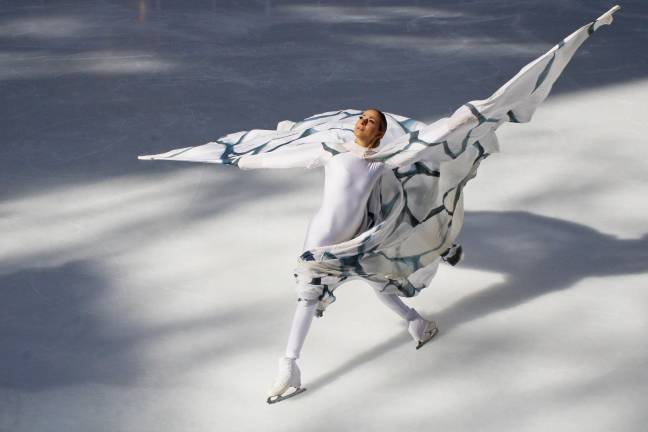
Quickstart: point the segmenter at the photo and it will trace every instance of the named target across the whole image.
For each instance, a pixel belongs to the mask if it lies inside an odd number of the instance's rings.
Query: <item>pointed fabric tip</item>
[[[596,31],[600,26],[605,25],[609,25],[612,23],[613,19],[613,13],[620,9],[620,5],[615,5],[610,9],[594,21],[593,30]]]

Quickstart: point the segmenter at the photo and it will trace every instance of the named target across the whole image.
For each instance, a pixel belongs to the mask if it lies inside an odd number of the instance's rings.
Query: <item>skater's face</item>
[[[381,139],[384,133],[381,129],[381,117],[379,113],[374,110],[366,110],[361,114],[356,123],[354,131],[357,140],[356,141],[369,147],[373,146],[377,140]]]

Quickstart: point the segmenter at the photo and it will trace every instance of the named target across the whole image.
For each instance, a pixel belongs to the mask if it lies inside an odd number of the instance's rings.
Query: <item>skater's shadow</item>
[[[590,227],[564,220],[535,215],[525,212],[474,212],[467,215],[461,240],[468,253],[462,266],[495,272],[505,275],[504,281],[460,300],[442,311],[437,316],[447,333],[456,327],[494,312],[517,306],[544,294],[568,288],[587,278],[640,273],[648,271],[648,232],[638,239],[620,239],[612,235],[602,233]]]
[[[540,216],[525,212],[484,212],[466,212],[464,228],[460,240],[466,251],[466,258],[459,266],[499,273],[505,276],[504,281],[465,297],[435,314],[435,318],[440,324],[443,336],[449,334],[457,327],[493,313],[514,307],[546,294],[569,288],[587,277],[608,276],[648,272],[648,234],[644,234],[640,239],[623,240],[600,232],[587,226],[559,219]],[[324,386],[354,369],[402,345],[412,343],[408,335],[400,334],[360,354],[314,380],[309,386],[309,391]]]

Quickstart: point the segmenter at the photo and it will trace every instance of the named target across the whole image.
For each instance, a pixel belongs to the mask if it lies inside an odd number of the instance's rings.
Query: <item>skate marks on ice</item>
[[[457,328],[494,313],[515,307],[547,294],[570,288],[588,277],[598,277],[635,274],[648,272],[648,232],[639,239],[620,239],[587,226],[564,220],[522,212],[474,212],[466,212],[462,233],[458,239],[463,245],[467,257],[458,266],[503,274],[505,281],[465,297],[433,314],[426,313],[437,322],[441,331],[432,340],[443,338]],[[346,361],[308,383],[311,394],[353,371],[411,342],[408,334],[398,334]],[[421,295],[430,298],[425,302],[434,305],[434,290],[444,288],[435,286],[435,280]],[[432,343],[413,355],[434,355]]]

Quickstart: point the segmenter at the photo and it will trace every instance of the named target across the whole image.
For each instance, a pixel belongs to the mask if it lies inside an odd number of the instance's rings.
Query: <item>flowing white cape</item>
[[[371,192],[361,230],[353,239],[337,244],[304,251],[295,270],[300,298],[319,299],[318,317],[335,298],[333,291],[343,281],[359,277],[385,283],[385,290],[410,298],[428,285],[435,273],[442,253],[447,250],[459,233],[463,222],[463,188],[475,175],[480,162],[489,155],[499,150],[495,131],[502,124],[508,122],[521,123],[528,122],[580,45],[599,27],[612,22],[612,15],[619,7],[615,6],[596,20],[582,27],[561,41],[547,52],[524,67],[488,99],[471,101],[461,106],[448,118],[428,124],[387,112],[388,127],[379,147],[365,158],[384,162],[388,168]],[[281,121],[275,130],[252,130],[233,133],[203,145],[178,149],[156,155],[140,156],[138,159],[201,162],[237,165],[240,169],[310,167],[320,167],[333,155],[350,150],[345,144],[354,140],[353,129],[361,110],[347,109],[313,115],[299,122]]]

